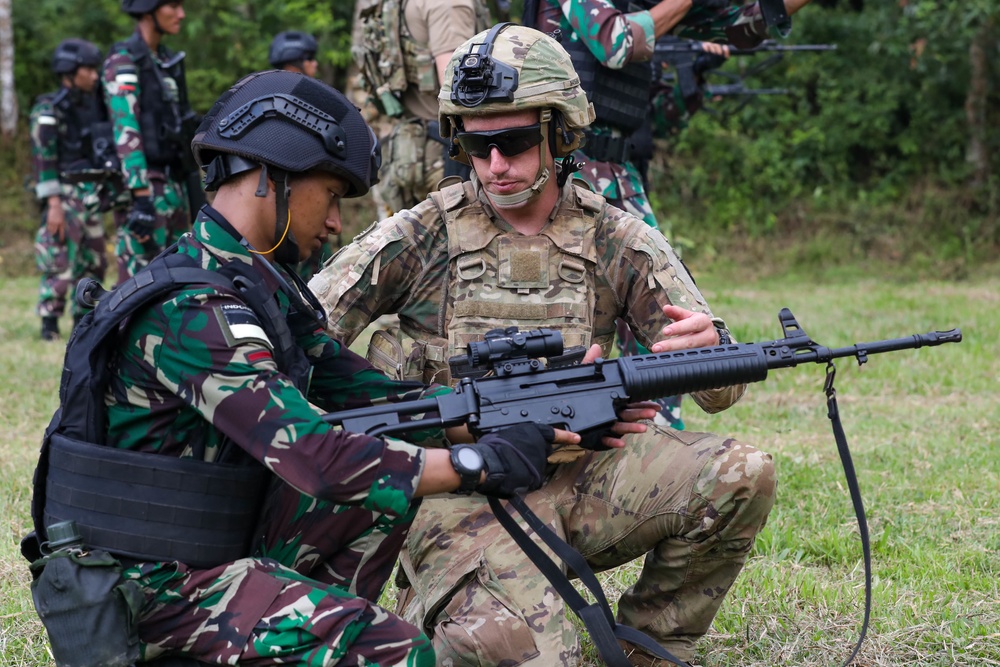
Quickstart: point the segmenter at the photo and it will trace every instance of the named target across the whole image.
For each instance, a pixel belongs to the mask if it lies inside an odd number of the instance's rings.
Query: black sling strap
[[[532,530],[580,579],[596,600],[589,604],[572,584],[566,574],[535,542],[517,522],[496,497],[489,497],[488,502],[496,518],[571,608],[584,623],[603,661],[610,667],[630,667],[630,663],[616,640],[625,640],[641,648],[651,655],[683,667],[692,667],[658,644],[655,640],[639,630],[617,622],[599,582],[584,557],[535,515],[521,497],[512,498],[508,502],[521,516]],[[871,555],[867,523],[857,477],[839,414],[834,386],[835,368],[832,362],[828,364],[824,388],[827,398],[828,414],[848,485],[860,533],[865,571],[865,607],[863,624],[859,638],[850,657],[843,663],[844,667],[850,665],[859,652],[867,633],[871,607]]]

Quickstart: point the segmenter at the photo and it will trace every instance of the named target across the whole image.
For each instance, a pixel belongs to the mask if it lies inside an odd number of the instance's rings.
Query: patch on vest
[[[242,304],[226,304],[216,309],[220,327],[227,342],[232,348],[245,343],[257,343],[265,345],[268,349],[273,351],[273,346],[252,309]],[[261,359],[248,360],[252,363]]]

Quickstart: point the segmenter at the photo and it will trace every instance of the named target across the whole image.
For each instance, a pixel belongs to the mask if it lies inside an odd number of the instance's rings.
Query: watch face
[[[471,471],[478,471],[482,470],[483,464],[483,460],[481,455],[476,449],[465,447],[458,450],[456,454],[459,464],[465,469]]]

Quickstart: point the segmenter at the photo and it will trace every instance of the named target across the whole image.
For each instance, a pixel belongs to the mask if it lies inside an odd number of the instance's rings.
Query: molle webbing
[[[243,557],[248,553],[269,473],[261,466],[238,466],[138,452],[80,442],[55,433],[51,440],[44,523],[48,525],[74,519],[86,545],[99,547],[115,554],[147,561],[179,561],[193,567],[208,568]]]

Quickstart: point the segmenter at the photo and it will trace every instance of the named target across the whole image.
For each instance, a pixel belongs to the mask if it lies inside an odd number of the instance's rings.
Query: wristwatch
[[[733,343],[730,332],[726,326],[717,322],[713,322],[719,337],[718,345],[728,345]]]
[[[463,495],[471,495],[480,482],[481,474],[484,468],[484,460],[481,453],[476,448],[466,445],[456,445],[451,448],[450,455],[451,464],[460,477],[461,481],[459,487],[455,493]]]

